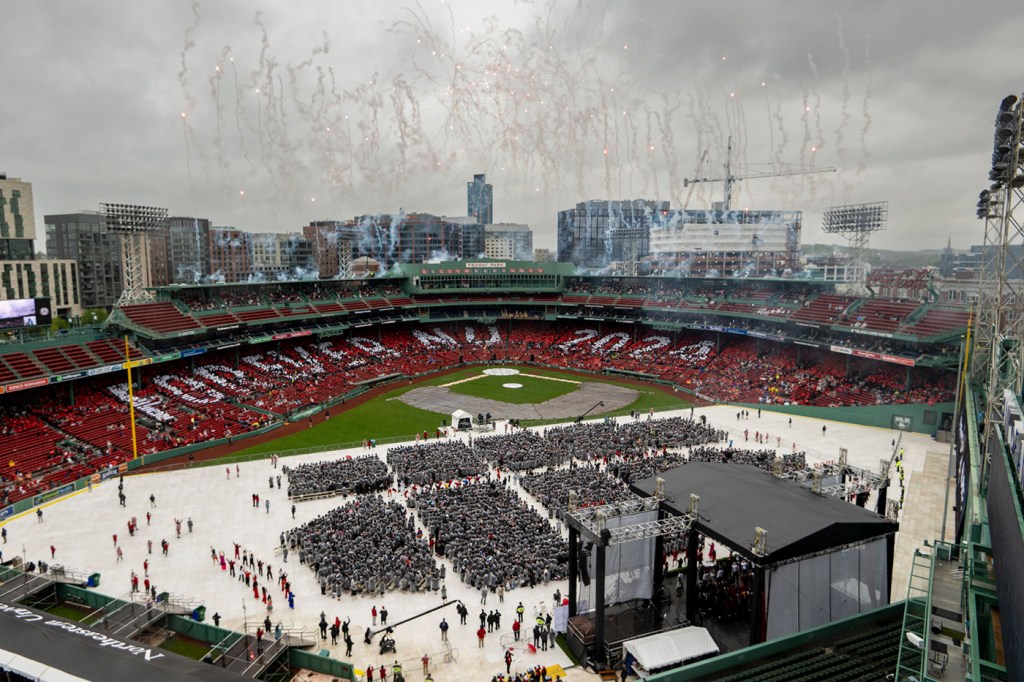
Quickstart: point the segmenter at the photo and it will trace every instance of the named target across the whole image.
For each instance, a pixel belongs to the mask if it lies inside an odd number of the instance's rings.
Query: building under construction
[[[802,215],[801,211],[775,211],[673,210],[655,215],[649,230],[649,252],[640,269],[645,274],[699,277],[769,277],[786,276],[799,268]]]

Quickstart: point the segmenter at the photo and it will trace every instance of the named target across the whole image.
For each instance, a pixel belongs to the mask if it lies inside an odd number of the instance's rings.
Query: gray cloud
[[[709,150],[705,176],[719,173],[728,136],[736,141],[735,165],[761,171],[780,161],[802,167],[838,166],[838,174],[746,182],[737,195],[740,206],[805,210],[804,241],[820,241],[820,211],[835,203],[890,200],[890,227],[873,244],[893,248],[939,247],[950,234],[958,247],[981,241],[981,226],[973,217],[973,201],[986,179],[995,106],[1005,94],[1022,90],[1021,7],[1006,0],[978,5],[912,2],[697,3],[657,0],[641,3],[500,2],[384,3],[370,1],[255,4],[238,0],[199,3],[196,27],[188,2],[114,0],[101,3],[20,3],[0,26],[0,54],[5,65],[0,101],[2,169],[33,182],[41,231],[42,215],[95,207],[102,201],[140,201],[256,231],[297,229],[308,220],[404,209],[454,215],[465,213],[465,181],[484,171],[495,186],[495,219],[532,224],[538,245],[554,246],[555,212],[588,198],[685,198],[680,183],[704,148]],[[699,186],[692,205],[705,205],[719,196],[719,187]]]

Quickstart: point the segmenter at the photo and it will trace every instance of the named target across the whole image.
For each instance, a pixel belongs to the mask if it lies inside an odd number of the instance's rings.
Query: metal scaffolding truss
[[[571,506],[567,514],[567,523],[578,531],[585,540],[611,546],[648,538],[680,533],[688,531],[697,517],[697,512],[691,507],[685,514],[652,521],[640,522],[616,528],[607,528],[607,520],[611,517],[658,510],[661,500],[657,497],[653,497],[585,507]]]
[[[822,496],[844,498],[857,493],[868,492],[879,489],[886,477],[862,468],[846,465],[826,464],[819,468],[805,469],[780,475],[779,478],[792,480]],[[828,485],[822,485],[822,479],[839,475],[845,480],[841,483]]]
[[[983,452],[989,453],[989,441],[1002,421],[1004,390],[1011,390],[1016,396],[1021,393],[1024,370],[1024,245],[1024,149],[1022,145],[1023,94],[1020,98],[1010,95],[1002,101],[996,115],[992,167],[988,178],[992,184],[980,194],[977,215],[985,220],[985,239],[979,291],[978,320],[972,356],[971,373],[979,385],[986,385],[987,391]]]

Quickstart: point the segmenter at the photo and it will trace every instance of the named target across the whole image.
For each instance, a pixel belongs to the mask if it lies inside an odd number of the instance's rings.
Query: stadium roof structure
[[[699,496],[699,515],[692,525],[699,533],[724,544],[757,565],[766,566],[890,535],[898,530],[899,524],[853,504],[835,498],[820,496],[793,482],[777,478],[755,466],[727,463],[692,462],[669,470],[657,476],[636,482],[630,486],[637,494],[654,496],[658,477],[665,480],[663,508],[673,514],[682,515],[688,512],[691,493]],[[756,528],[763,528],[767,533],[766,551],[762,557],[753,552]]]
[[[143,682],[149,680],[174,681],[225,682],[249,679],[236,673],[128,639],[104,635],[102,625],[88,627],[27,607],[0,604],[0,669],[8,669],[33,679],[78,680],[133,680]]]

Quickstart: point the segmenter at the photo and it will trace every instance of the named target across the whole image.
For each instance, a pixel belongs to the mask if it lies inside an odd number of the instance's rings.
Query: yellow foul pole
[[[132,371],[131,373],[132,364],[128,336],[125,334],[125,352],[128,384],[130,419],[133,454],[133,459],[137,458],[138,454],[137,449],[137,444],[135,418],[133,392]]]

